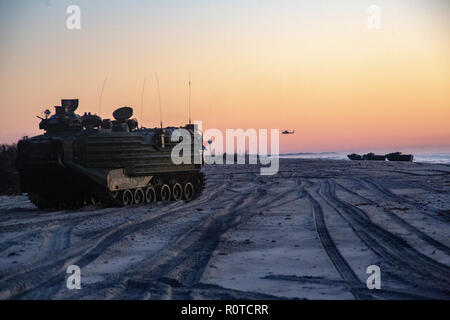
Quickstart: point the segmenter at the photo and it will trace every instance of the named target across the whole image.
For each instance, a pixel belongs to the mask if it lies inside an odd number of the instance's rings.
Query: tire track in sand
[[[368,179],[362,179],[363,182],[374,190],[383,197],[390,198],[399,202],[406,203],[416,208],[421,207],[425,207],[425,206],[416,202],[412,200],[407,199],[394,193],[386,188],[380,185],[380,184]],[[442,221],[449,222],[450,218],[445,216],[440,216],[435,212],[437,214],[433,214],[424,209],[420,209],[420,212],[427,216],[437,220]]]
[[[204,289],[206,285],[210,290],[207,297],[218,299],[225,289],[233,294],[234,299],[248,297],[249,293],[256,297],[264,297],[261,293],[242,292],[220,287],[217,292],[211,288],[219,287],[199,283],[201,277],[212,255],[218,244],[223,233],[240,224],[244,223],[269,203],[280,200],[288,195],[282,193],[269,198],[264,198],[266,191],[261,188],[256,188],[252,194],[243,194],[239,197],[233,196],[223,209],[192,228],[182,235],[173,243],[140,262],[129,268],[127,274],[109,277],[106,283],[121,283],[120,288],[115,288],[113,293],[108,293],[108,296],[115,299],[128,298],[140,299],[150,292],[153,298],[162,299],[180,298],[187,299],[193,298],[190,294],[186,295],[190,287],[195,293],[200,286]],[[158,291],[162,283],[169,285],[162,291]],[[160,283],[149,287],[149,283]],[[105,288],[104,282],[98,287]],[[70,298],[80,298],[81,294]],[[263,199],[263,203],[255,204]],[[141,291],[134,290],[141,287]]]
[[[373,251],[382,258],[384,263],[392,268],[391,272],[404,281],[412,285],[428,289],[432,295],[450,297],[450,268],[422,254],[412,247],[401,238],[383,229],[377,225],[366,219],[366,215],[363,210],[348,203],[340,199],[336,196],[333,183],[328,180],[323,182],[323,196],[326,201],[335,208],[340,215],[348,222],[358,237]]]
[[[393,221],[405,229],[414,234],[422,240],[439,250],[440,250],[450,256],[450,248],[444,244],[436,240],[409,223],[398,215],[392,211],[388,208],[384,208],[383,212],[387,214]],[[377,203],[367,198],[362,196],[358,193],[347,188],[341,185],[342,184],[335,183],[338,187],[347,192],[367,202],[371,205],[375,205]],[[367,183],[366,185],[370,188],[368,189],[375,192],[379,192],[379,189],[374,187],[372,184]]]
[[[225,185],[221,187],[217,188],[206,197],[197,200],[183,206],[183,211],[177,206],[174,208],[161,208],[162,213],[157,216],[146,216],[136,221],[128,221],[117,226],[115,226],[92,239],[87,239],[75,249],[63,256],[51,257],[49,263],[36,266],[31,266],[24,268],[19,272],[14,274],[8,274],[4,277],[0,279],[0,298],[3,299],[17,297],[46,283],[53,282],[63,283],[66,275],[65,270],[68,265],[75,264],[81,267],[85,266],[95,259],[111,245],[121,240],[126,236],[142,229],[149,228],[168,219],[172,219],[189,214],[185,209],[198,206],[219,195]]]
[[[345,282],[345,285],[356,299],[372,299],[372,296],[365,291],[361,282],[358,277],[339,251],[328,231],[322,209],[317,200],[312,196],[310,192],[302,188],[310,202],[312,211],[317,234],[326,253],[337,271]]]

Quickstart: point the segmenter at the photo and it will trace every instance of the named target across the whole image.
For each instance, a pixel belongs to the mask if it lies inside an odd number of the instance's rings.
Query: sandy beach
[[[50,212],[40,211],[27,200],[26,196],[0,197],[0,299],[407,299],[450,299],[450,166],[442,164],[400,163],[368,161],[350,161],[281,159],[279,174],[271,176],[260,176],[258,167],[249,165],[211,165],[204,168],[207,183],[204,193],[196,201],[103,209],[89,205],[79,210]],[[66,286],[68,265],[78,265],[81,269],[81,290],[69,290]],[[367,269],[370,265],[380,266],[381,274],[381,289],[366,289]]]

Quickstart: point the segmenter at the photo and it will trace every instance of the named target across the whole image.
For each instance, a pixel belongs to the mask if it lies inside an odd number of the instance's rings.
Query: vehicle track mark
[[[384,208],[384,212],[396,223],[417,236],[421,239],[437,249],[442,251],[449,255],[450,255],[450,248],[442,243],[434,239],[412,225],[399,216],[388,208]],[[335,182],[336,185],[343,190],[367,202],[367,204],[376,205],[375,202],[345,187],[340,184]],[[372,184],[367,184],[371,190],[377,192],[379,188],[374,188]]]
[[[393,268],[391,271],[404,281],[435,291],[448,297],[450,296],[450,268],[424,255],[413,248],[405,241],[401,238],[383,229],[365,218],[365,214],[363,210],[348,203],[338,198],[335,193],[333,184],[328,180],[324,182],[324,199],[334,206],[341,215],[350,225],[358,237],[371,249],[382,258],[385,263]],[[414,279],[410,278],[414,275]]]
[[[334,266],[344,281],[347,287],[356,299],[372,299],[372,297],[369,293],[365,292],[368,289],[362,289],[362,284],[358,277],[339,251],[328,231],[322,209],[317,200],[306,190],[304,190],[308,199],[309,199],[311,206],[316,229],[319,238],[326,253]]]

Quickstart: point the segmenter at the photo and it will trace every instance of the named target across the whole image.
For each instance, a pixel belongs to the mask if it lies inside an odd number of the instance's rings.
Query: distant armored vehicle
[[[352,153],[354,154],[350,154],[346,156],[351,160],[362,160],[362,156],[358,154]]]
[[[386,155],[386,158],[390,161],[407,161],[412,162],[414,158],[415,157],[411,154],[403,154],[400,152],[393,152],[395,153],[390,153]]]
[[[82,116],[75,114],[78,104],[78,99],[62,100],[62,106],[55,106],[55,114],[50,116],[51,112],[47,109],[38,126],[46,132],[41,135],[20,140],[18,146],[17,168],[19,172],[21,190],[28,194],[31,201],[38,207],[44,209],[79,207],[88,202],[105,206],[121,206],[158,201],[181,200],[190,201],[200,194],[204,186],[204,174],[200,171],[203,164],[202,137],[195,125],[190,124],[180,128],[187,130],[191,137],[191,163],[174,164],[171,158],[171,151],[178,142],[171,142],[171,135],[176,127],[146,129],[138,127],[137,119],[131,119],[134,109],[127,107],[119,108],[113,114],[115,120],[103,119],[94,114],[86,113]]]
[[[386,156],[384,155],[377,155],[373,153],[369,153],[362,156],[363,160],[373,160],[384,161],[386,160]]]

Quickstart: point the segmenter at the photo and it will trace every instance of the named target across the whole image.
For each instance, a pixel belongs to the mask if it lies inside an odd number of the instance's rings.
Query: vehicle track
[[[421,204],[419,204],[412,200],[407,199],[396,194],[385,188],[379,184],[375,182],[368,179],[362,179],[363,182],[370,186],[380,194],[384,197],[390,198],[394,200],[414,206],[425,207]],[[420,212],[429,217],[433,218],[437,220],[448,222],[450,218],[437,215],[435,212],[433,213],[428,212],[429,209],[425,210],[420,210]]]
[[[364,291],[368,291],[367,289],[363,289],[362,283],[342,255],[336,246],[331,236],[328,231],[322,209],[317,200],[307,190],[303,190],[310,202],[316,229],[319,238],[326,253],[337,271],[345,282],[345,284],[355,299],[372,299],[372,296]]]
[[[174,243],[162,249],[150,257],[129,268],[128,276],[117,278],[109,280],[113,283],[118,282],[124,283],[122,291],[116,293],[115,298],[121,298],[129,296],[129,282],[153,281],[161,281],[172,286],[171,290],[167,292],[173,294],[180,288],[193,288],[198,285],[202,274],[219,242],[222,234],[242,223],[243,223],[256,214],[255,210],[265,207],[268,202],[284,198],[286,195],[282,194],[278,195],[271,199],[266,199],[263,204],[259,204],[257,208],[251,212],[246,210],[257,202],[264,198],[265,193],[264,189],[257,188],[252,195],[242,195],[229,204],[213,216],[207,219],[200,224],[195,226],[177,239]],[[175,298],[170,295],[163,298]],[[189,299],[185,295],[183,299]]]
[[[428,289],[450,298],[450,268],[424,255],[412,247],[405,241],[401,238],[383,229],[365,218],[365,213],[361,209],[350,204],[338,198],[335,193],[334,186],[329,180],[324,181],[323,195],[324,199],[337,209],[338,213],[347,221],[358,236],[367,246],[383,259],[383,263],[392,267],[389,271],[395,274],[404,281]]]
[[[343,280],[336,280],[328,279],[320,277],[301,277],[290,275],[280,275],[274,274],[263,277],[263,279],[272,280],[294,281],[301,283],[308,283],[324,285],[335,286],[341,286],[346,287],[347,282]],[[426,300],[430,298],[423,296],[410,293],[383,286],[383,289],[372,292],[371,293],[378,297],[385,299],[399,299],[399,297],[403,299],[420,300]],[[367,290],[367,287],[361,287],[362,290]]]
[[[111,296],[115,298],[130,297],[130,284],[137,283],[162,282],[171,286],[171,290],[165,290],[166,296],[159,298],[174,298],[173,293],[179,298],[180,289],[193,288],[197,286],[213,252],[216,248],[223,233],[248,220],[261,208],[265,207],[267,203],[284,198],[286,194],[280,194],[267,199],[251,212],[247,209],[265,197],[266,193],[264,189],[258,188],[250,195],[242,195],[237,198],[233,195],[234,201],[221,210],[205,220],[200,225],[196,225],[170,244],[142,261],[129,268],[127,274],[116,277],[111,277],[105,282],[110,283],[122,283],[121,290],[119,289]],[[183,296],[184,299],[190,299],[190,296]]]
[[[384,208],[384,212],[396,223],[411,232],[418,236],[419,238],[438,249],[450,255],[450,248],[447,246],[429,236],[406,221],[388,208]],[[354,196],[359,198],[368,204],[373,205],[377,205],[377,203],[372,200],[365,197],[356,192],[349,189],[345,187],[340,183],[334,182],[336,186],[348,193]],[[368,187],[370,191],[379,192],[379,189],[374,187],[372,184],[367,183],[363,185]]]
[[[31,238],[37,236],[41,233],[37,230],[32,230],[12,238],[1,243],[0,244],[0,254],[14,246],[18,245]]]
[[[100,241],[93,247],[87,249],[87,253],[84,253],[81,257],[77,257],[81,252],[74,253],[69,257],[59,260],[60,265],[64,263],[69,264],[66,260],[71,260],[70,264],[77,264],[81,268],[87,265],[98,257],[107,248],[121,240],[127,235],[131,234],[143,229],[147,230],[154,225],[155,225],[153,220],[151,221],[144,221],[120,230],[114,229],[112,233],[108,232],[106,237],[102,236]],[[49,289],[62,283],[63,283],[65,274],[60,267],[58,271],[53,274],[60,274],[45,281],[41,281],[34,285],[30,285],[28,289],[17,293],[13,298],[19,298],[25,296],[28,298],[48,298],[50,297],[42,294],[42,292],[49,292],[55,293]],[[173,208],[168,212],[155,218],[159,220],[166,217],[170,214],[174,214],[177,208]],[[220,188],[216,188],[214,195],[218,196],[226,185],[225,184]],[[197,206],[200,204],[198,203],[182,207],[184,213],[187,208]],[[40,292],[37,296],[34,296],[33,292],[27,295],[26,294],[31,291],[36,291],[35,289]],[[181,217],[192,213],[187,212],[176,216]],[[205,203],[208,199],[212,200],[212,196],[202,199]],[[168,222],[167,219],[164,221],[155,221],[159,224]],[[174,216],[171,216],[169,221],[173,221]],[[235,198],[235,195],[230,195],[230,198]],[[17,283],[17,279],[14,279],[13,283]],[[247,195],[243,195],[244,198],[249,196]],[[23,276],[27,277],[27,273]]]
[[[450,248],[442,243],[434,239],[412,225],[399,216],[388,208],[384,208],[384,212],[396,223],[410,232],[414,234],[422,240],[439,250],[443,251],[448,255],[450,255]],[[364,200],[369,202],[371,205],[375,205],[375,202],[360,195],[356,192],[350,190],[337,183],[334,183],[343,190]],[[373,187],[373,185],[368,183],[369,188],[373,191],[377,192],[380,189]]]
[[[78,248],[62,256],[58,256],[56,260],[53,259],[48,263],[41,265],[35,266],[31,264],[17,273],[13,273],[7,272],[5,277],[0,278],[0,298],[16,298],[25,293],[45,283],[54,282],[63,283],[65,275],[65,268],[71,264],[75,264],[82,268],[94,260],[111,245],[122,239],[126,236],[139,230],[148,228],[158,223],[164,222],[164,219],[173,219],[178,207],[172,208],[162,208],[163,213],[155,217],[145,217],[133,222],[129,221],[113,227],[97,236],[96,239],[86,239],[83,244],[78,246]],[[185,205],[182,209],[188,209],[202,204],[221,193],[222,188],[218,188],[208,196],[193,202]],[[190,213],[183,211],[175,217],[185,216]]]
[[[358,198],[364,202],[371,205],[377,205],[375,202],[370,199],[367,198],[354,191],[335,181],[334,183],[341,189],[350,194]]]
[[[76,220],[80,219],[84,219],[99,216],[107,214],[120,213],[122,208],[114,208],[102,209],[98,208],[95,210],[87,211],[80,209],[75,212],[70,212],[70,210],[56,211],[51,212],[51,215],[47,215],[48,212],[42,211],[34,217],[28,217],[25,219],[15,219],[16,221],[5,223],[0,223],[0,232],[12,232],[20,230],[23,230],[24,227],[31,226],[32,228],[45,227],[52,225],[56,222],[70,221],[72,219]]]

